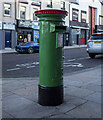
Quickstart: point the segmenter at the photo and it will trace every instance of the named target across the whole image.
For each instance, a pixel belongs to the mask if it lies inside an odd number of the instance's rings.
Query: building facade
[[[0,50],[3,49],[9,48],[11,49],[12,47],[13,49],[16,44],[16,34],[15,23],[16,25],[15,16],[15,2],[11,1],[13,0],[8,0],[4,1],[0,0],[0,12],[1,10],[0,19]]]
[[[103,32],[103,0],[100,0],[101,6],[101,14],[99,16],[99,25],[94,26],[96,27],[96,32]]]
[[[87,41],[91,35],[92,35],[94,31],[95,33],[95,26],[98,26],[99,24],[99,17],[101,14],[101,3],[97,0],[90,0],[92,1],[88,0],[85,1],[81,0],[70,0],[70,12],[69,10],[70,14],[70,32],[69,45],[84,45],[88,42]]]
[[[38,37],[37,35],[37,31],[39,31],[39,24],[38,19],[35,15],[35,11],[40,9],[41,7],[40,1],[36,0],[38,1],[34,0],[16,0],[16,22],[17,28],[16,26],[17,34],[17,44],[28,42],[33,41],[37,41]]]
[[[6,2],[0,0],[0,10],[2,14],[0,14],[0,49],[13,48],[15,48],[16,45],[19,44],[31,41],[39,42],[39,21],[37,17],[36,15],[35,17],[35,11],[37,10],[44,9],[48,9],[52,8],[65,10],[68,11],[68,14],[65,19],[65,24],[67,27],[67,29],[64,35],[64,44],[65,46],[72,45],[85,45],[90,36],[94,33],[92,32],[102,32],[103,30],[103,4],[98,0],[85,0],[87,1],[79,0],[6,0]]]

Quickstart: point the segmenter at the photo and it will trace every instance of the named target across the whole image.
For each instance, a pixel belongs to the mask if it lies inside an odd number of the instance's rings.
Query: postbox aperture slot
[[[66,26],[55,26],[55,30],[58,31],[62,31],[62,32],[66,31]]]

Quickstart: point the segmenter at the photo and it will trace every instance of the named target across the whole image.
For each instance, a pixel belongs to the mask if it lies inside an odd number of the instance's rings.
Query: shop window
[[[103,16],[99,16],[99,25],[103,25]]]
[[[61,9],[64,10],[65,10],[65,2],[61,1]]]
[[[26,7],[22,6],[20,8],[20,17],[21,19],[25,19],[26,11]]]
[[[11,8],[11,4],[7,3],[4,3],[4,16],[10,16]]]
[[[79,11],[78,9],[74,9],[73,7],[72,12],[72,20],[74,21],[78,21]]]
[[[81,22],[86,23],[87,14],[86,11],[81,11]]]
[[[35,16],[35,11],[39,10],[37,8],[33,8],[33,20],[37,20],[37,16]]]

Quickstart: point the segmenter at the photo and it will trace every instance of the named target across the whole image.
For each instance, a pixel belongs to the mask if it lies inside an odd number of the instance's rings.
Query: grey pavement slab
[[[101,89],[101,83],[100,68],[96,69],[93,69],[88,71],[80,72],[82,73],[77,73],[72,75],[64,76],[64,103],[58,106],[50,107],[46,106],[42,106],[38,104],[38,78],[21,78],[15,79],[15,82],[11,82],[13,81],[13,78],[5,78],[3,81],[3,110],[5,118],[7,116],[18,118],[100,118],[101,116],[101,101],[100,103],[101,96],[101,92],[100,87]]]
[[[24,88],[25,88],[29,86],[34,84],[35,85],[36,83],[36,86],[38,81],[37,81],[33,80],[35,81],[31,80],[30,81],[28,80],[29,81],[26,80],[22,81],[24,80],[19,81],[21,80],[16,81],[18,80],[15,81],[14,79],[15,82],[12,82],[14,80],[10,80],[12,81],[7,83],[6,83],[2,85],[2,90],[5,91],[13,91],[17,89]]]
[[[57,112],[58,111],[56,107],[46,107],[42,106],[35,102],[33,102],[22,97],[16,95],[13,95],[9,96],[5,98],[4,97],[3,104],[3,110],[8,111],[9,114],[13,116],[15,116],[15,118],[40,118],[49,116]]]
[[[82,88],[83,88],[97,92],[101,92],[101,85],[97,85],[94,81],[94,83],[90,83],[83,86]]]
[[[48,118],[72,118],[72,117],[66,114],[55,114],[57,115],[53,115]]]
[[[90,95],[84,98],[87,100],[91,101],[102,104],[101,101],[101,93],[95,92],[95,93]]]
[[[95,92],[87,89],[77,88],[78,87],[72,88],[71,86],[71,91],[68,85],[68,88],[65,88],[65,95],[70,95],[75,96],[81,98],[83,98],[89,95],[94,93]]]
[[[6,97],[13,94],[12,92],[8,91],[3,91],[2,96],[2,98]]]
[[[35,85],[31,85],[25,88],[21,88],[17,90],[15,90],[12,92],[20,96],[24,97],[33,101],[37,101],[38,97],[37,99],[38,95],[38,87],[35,83]]]
[[[88,102],[83,104],[72,110],[66,113],[68,115],[73,117],[74,118],[101,118],[101,105],[93,102],[89,102],[88,100]]]
[[[2,114],[2,118],[13,118],[15,117],[11,115],[3,110]]]

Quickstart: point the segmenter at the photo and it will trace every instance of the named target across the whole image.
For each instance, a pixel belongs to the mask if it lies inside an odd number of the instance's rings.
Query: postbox
[[[35,14],[38,18],[39,16],[40,26],[40,34],[39,32],[40,38],[39,37],[40,42],[40,46],[39,57],[40,62],[39,67],[39,78],[38,95],[38,103],[44,106],[55,106],[60,104],[63,103],[63,60],[62,56],[63,54],[63,50],[64,44],[63,35],[66,30],[66,28],[64,18],[66,17],[67,13],[67,11],[54,9],[43,9],[45,10],[40,10],[35,12]]]

